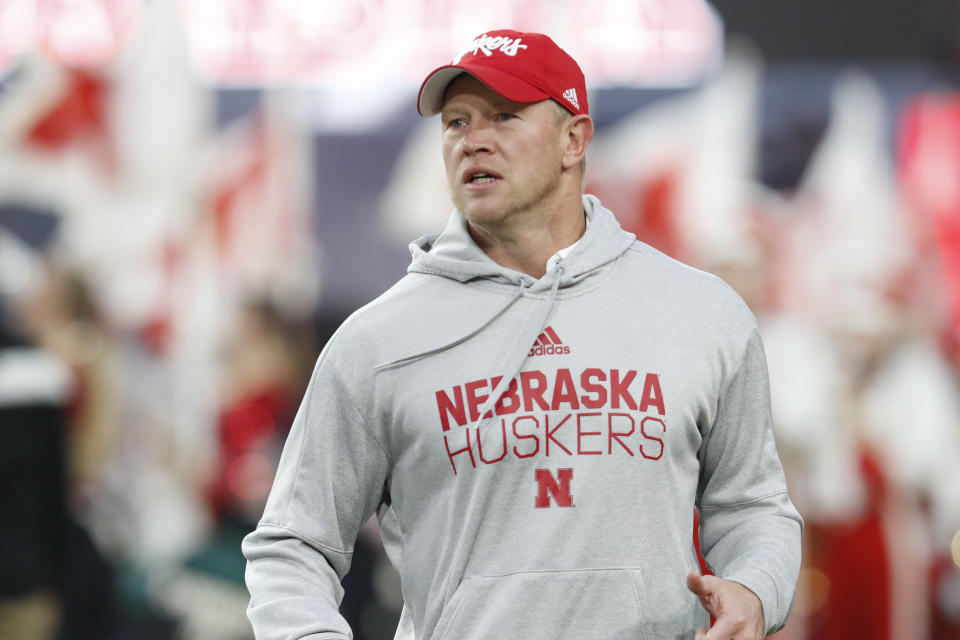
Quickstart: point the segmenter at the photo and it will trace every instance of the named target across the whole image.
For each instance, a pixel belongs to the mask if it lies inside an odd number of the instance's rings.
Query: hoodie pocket
[[[601,640],[610,639],[653,640],[640,594],[644,592],[640,571],[621,569],[598,570],[537,571],[495,576],[469,576],[464,579],[445,608],[432,637],[438,640],[471,640],[504,639],[542,640],[582,639]]]

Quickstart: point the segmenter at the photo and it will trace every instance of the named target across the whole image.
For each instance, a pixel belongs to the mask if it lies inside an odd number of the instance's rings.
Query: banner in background
[[[492,0],[480,3],[457,0],[332,0],[314,3],[297,0],[179,0],[180,16],[188,38],[191,59],[198,74],[215,84],[254,85],[283,83],[346,84],[399,78],[414,84],[439,60],[449,59],[465,42],[486,30],[508,26],[519,30],[547,32],[581,62],[592,85],[673,86],[692,84],[717,67],[722,57],[723,31],[720,15],[704,0],[588,0],[576,3],[565,0]],[[144,4],[136,0],[0,0],[0,68],[7,68],[18,55],[35,49],[66,65],[98,65],[110,60],[135,30]]]

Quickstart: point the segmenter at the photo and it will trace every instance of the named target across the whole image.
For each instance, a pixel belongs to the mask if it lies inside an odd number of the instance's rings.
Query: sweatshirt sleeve
[[[350,389],[325,352],[319,360],[288,437],[264,514],[256,529],[245,538],[242,548],[247,561],[246,581],[251,597],[247,612],[258,640],[344,640],[352,638],[351,629],[338,611],[343,592],[340,581],[349,569],[354,545],[360,526],[376,509],[383,496],[389,462],[383,448],[370,431],[351,396]]]
[[[700,531],[701,548],[708,565],[717,576],[740,583],[752,590],[762,603],[766,633],[771,634],[784,625],[791,609],[800,567],[802,519],[789,499],[784,476],[773,436],[766,362],[760,335],[754,326],[740,361],[721,390],[716,418],[701,448],[701,472],[697,502],[701,520]]]

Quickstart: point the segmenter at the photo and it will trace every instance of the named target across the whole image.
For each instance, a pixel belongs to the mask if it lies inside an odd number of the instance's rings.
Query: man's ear
[[[564,169],[568,169],[579,165],[583,159],[594,134],[594,126],[592,118],[585,114],[574,115],[564,126],[565,144],[563,162]]]

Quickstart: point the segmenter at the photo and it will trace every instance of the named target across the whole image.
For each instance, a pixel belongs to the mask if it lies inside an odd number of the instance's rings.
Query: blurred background
[[[418,118],[414,99],[421,79],[484,29],[503,27],[548,32],[584,66],[598,133],[589,153],[587,185],[642,240],[731,282],[758,315],[767,347],[778,442],[794,500],[806,519],[804,564],[792,619],[778,639],[960,639],[960,571],[949,550],[960,524],[960,11],[956,0],[777,1],[705,0],[402,0],[0,0],[0,639],[227,640],[250,638],[239,543],[258,520],[293,413],[320,348],[343,319],[405,274],[408,242],[443,225],[449,212],[435,120]],[[402,603],[398,579],[380,551],[376,523],[370,522],[359,539],[343,608],[359,640],[391,639]]]

